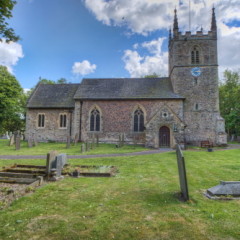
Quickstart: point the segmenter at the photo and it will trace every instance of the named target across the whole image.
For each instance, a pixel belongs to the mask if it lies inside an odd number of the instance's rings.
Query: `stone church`
[[[175,10],[173,30],[169,32],[169,77],[159,78],[139,78],[83,79],[80,84],[39,84],[30,97],[27,104],[26,133],[27,139],[34,135],[39,141],[65,141],[68,135],[73,139],[78,136],[79,141],[88,141],[94,136],[98,135],[99,141],[106,143],[115,143],[119,142],[119,136],[124,137],[124,141],[130,144],[134,143],[143,144],[148,147],[174,147],[176,143],[199,145],[201,141],[209,140],[215,145],[221,145],[226,144],[226,138],[224,120],[220,115],[219,108],[218,76],[217,28],[214,7],[212,13],[211,29],[205,35],[202,30],[193,34],[189,31],[183,34],[179,31],[178,24],[177,11]]]

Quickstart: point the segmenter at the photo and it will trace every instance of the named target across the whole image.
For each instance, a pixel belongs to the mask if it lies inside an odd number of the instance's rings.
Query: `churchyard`
[[[11,206],[0,211],[0,239],[94,239],[98,240],[105,239],[194,239],[240,239],[240,233],[239,229],[240,219],[239,214],[240,204],[239,200],[224,201],[207,199],[203,194],[207,189],[218,184],[220,180],[231,181],[239,181],[240,160],[240,149],[209,152],[205,151],[184,151],[189,188],[190,201],[186,202],[179,201],[179,181],[177,164],[175,152],[138,156],[130,156],[87,159],[67,159],[70,164],[77,167],[83,165],[91,166],[95,165],[102,166],[117,166],[118,172],[114,177],[106,178],[74,178],[66,177],[62,180],[45,184],[26,195],[13,202]],[[36,159],[20,160],[0,160],[0,167],[13,165],[14,163],[25,164],[44,165],[46,160]],[[52,150],[53,143],[45,144],[40,143],[37,147],[28,149],[23,147],[15,152],[21,152],[34,151],[34,154],[46,154],[48,148]],[[74,146],[66,150],[66,145],[56,144],[64,152],[73,150],[79,154],[79,146],[74,150]],[[8,149],[1,140],[1,155],[7,154]],[[108,153],[108,146],[102,152]],[[120,150],[113,147],[114,151]]]
[[[58,142],[47,142],[49,143],[40,142],[34,147],[29,147],[28,142],[26,141],[21,141],[20,144],[20,149],[18,150],[17,151],[14,143],[12,146],[9,146],[9,140],[3,139],[5,140],[0,140],[0,155],[44,155],[48,152],[52,150],[55,150],[59,152],[63,152],[67,154],[74,155],[82,155],[80,154],[89,155],[102,154],[106,153],[110,154],[119,153],[124,153],[144,151],[149,150],[145,148],[145,147],[137,145],[124,145],[121,147],[116,147],[116,145],[112,144],[102,144],[100,143],[98,147],[94,146],[95,147],[91,147],[89,142],[89,151],[86,151],[86,143],[85,146],[85,150],[83,154],[81,148],[81,143],[76,143],[78,144],[71,143],[69,148],[67,148],[67,143],[65,142],[60,143]]]

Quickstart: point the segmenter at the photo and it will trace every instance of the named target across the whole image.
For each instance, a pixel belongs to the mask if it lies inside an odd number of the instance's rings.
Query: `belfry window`
[[[195,46],[192,50],[191,53],[191,64],[199,64],[200,62],[200,53],[199,48]]]
[[[139,108],[134,112],[134,132],[143,132],[144,130],[144,115],[143,111]]]
[[[95,109],[91,111],[90,118],[90,131],[100,131],[100,113],[95,107]]]

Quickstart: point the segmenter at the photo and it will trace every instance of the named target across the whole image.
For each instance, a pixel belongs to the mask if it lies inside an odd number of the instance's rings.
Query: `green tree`
[[[15,34],[13,29],[9,27],[9,25],[7,21],[9,19],[12,17],[12,12],[13,8],[16,3],[16,1],[12,0],[0,0],[0,40],[2,40],[2,38],[5,38],[7,42],[11,41],[15,42],[19,40],[19,36],[18,36]]]
[[[231,135],[240,135],[240,76],[239,72],[227,70],[224,73],[224,82],[220,84],[219,90],[220,104],[220,111],[222,116],[225,120],[226,128],[228,134]]]
[[[59,81],[58,79],[56,83],[60,84],[64,84],[69,83],[66,81],[68,80],[64,78],[60,78]]]
[[[147,75],[143,77],[145,78],[158,78],[162,77],[154,72],[153,74]]]
[[[24,120],[25,108],[26,98],[24,95],[23,90],[20,85],[19,83],[13,75],[9,73],[6,67],[2,66],[0,66],[0,132],[3,133],[6,131],[13,131],[18,130],[24,128]]]

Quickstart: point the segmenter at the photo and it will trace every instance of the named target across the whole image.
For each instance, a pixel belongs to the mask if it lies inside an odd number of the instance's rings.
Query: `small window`
[[[90,120],[90,131],[100,131],[100,113],[95,107],[95,109],[91,111]]]
[[[134,113],[134,132],[143,132],[144,130],[144,115],[142,110],[141,109],[137,109]]]
[[[198,111],[199,109],[199,104],[197,103],[195,103],[195,111]]]
[[[67,115],[65,114],[60,114],[60,128],[66,128],[67,126]]]
[[[194,64],[200,64],[200,52],[198,48],[199,47],[194,47],[192,51],[191,52],[191,63]]]
[[[166,112],[162,112],[162,117],[167,118],[168,117],[168,113]]]
[[[43,114],[38,114],[38,127],[40,128],[44,128],[45,126],[45,115]]]

